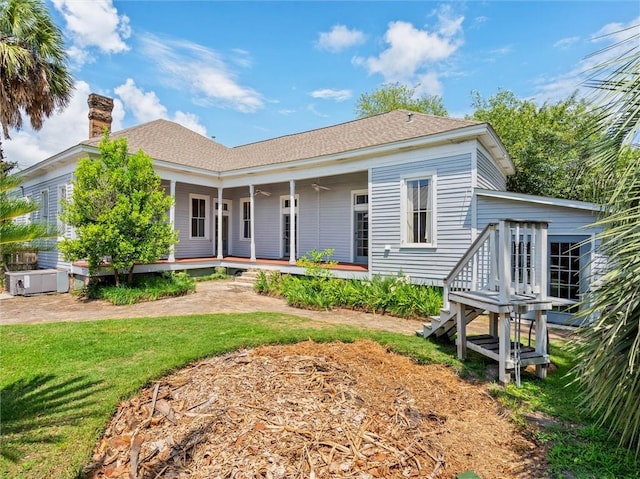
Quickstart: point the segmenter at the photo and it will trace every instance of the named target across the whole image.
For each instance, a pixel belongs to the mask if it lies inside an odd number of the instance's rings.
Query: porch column
[[[171,206],[169,210],[169,222],[173,230],[175,230],[175,200],[176,180],[170,180],[170,184],[169,193],[173,201]],[[175,262],[175,245],[171,244],[169,251],[168,261],[172,263]]]
[[[547,311],[541,310],[535,310],[535,328],[536,352],[544,356],[548,355],[547,344]],[[537,363],[536,368],[536,376],[542,379],[546,378],[547,372],[547,364],[542,365]]]
[[[290,255],[289,264],[296,264],[296,239],[297,235],[296,232],[296,215],[295,192],[295,180],[291,179],[290,182],[290,238]]]
[[[223,230],[222,232],[223,226],[223,188],[218,186],[218,191],[217,226],[217,259],[222,260],[223,258]]]
[[[510,324],[510,316],[506,313],[499,313],[498,316],[499,344],[499,380],[504,386],[510,382],[510,374],[507,370],[506,366],[506,362],[511,359],[511,347]]]
[[[254,262],[256,261],[255,248],[255,199],[254,184],[249,185],[250,203],[250,261]]]

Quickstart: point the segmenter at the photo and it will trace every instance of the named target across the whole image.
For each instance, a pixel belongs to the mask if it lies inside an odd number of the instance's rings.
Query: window
[[[434,206],[435,186],[435,176],[424,176],[416,178],[404,178],[402,186],[403,201],[402,206],[404,210],[401,213],[404,219],[402,234],[402,239],[403,245],[427,246],[433,246],[435,243],[435,210]]]
[[[241,200],[242,208],[241,215],[242,213],[241,224],[241,239],[247,240],[251,240],[251,203],[250,199],[246,198]]]
[[[27,223],[31,223],[35,218],[35,214],[32,210],[31,212],[24,215],[24,222]],[[33,195],[29,194],[25,198],[28,203],[32,203],[33,201]]]
[[[40,221],[43,223],[48,223],[49,219],[49,190],[42,190],[40,197]]]
[[[209,200],[208,196],[192,194],[190,196],[190,215],[191,221],[190,234],[190,238],[195,239],[208,239],[209,235],[209,223],[207,219],[207,215]]]
[[[60,215],[62,212],[62,207],[63,201],[70,201],[72,193],[72,184],[63,184],[58,187],[57,208],[57,222],[59,234],[58,239],[61,240],[65,238],[70,239],[75,239],[75,231],[73,227],[65,223],[61,220]]]
[[[368,194],[355,194],[353,195],[354,201],[354,205],[367,205],[368,203]]]

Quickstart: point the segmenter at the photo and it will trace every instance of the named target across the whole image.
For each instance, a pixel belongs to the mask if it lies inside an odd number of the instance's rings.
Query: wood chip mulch
[[[92,463],[84,470],[87,478],[169,479],[180,478],[310,478],[451,478],[464,471],[472,471],[484,479],[496,478],[545,477],[537,448],[523,436],[486,391],[486,386],[466,383],[445,367],[437,365],[422,366],[373,342],[319,344],[307,342],[286,346],[261,347],[201,361],[160,380],[130,401],[122,402],[96,448]]]

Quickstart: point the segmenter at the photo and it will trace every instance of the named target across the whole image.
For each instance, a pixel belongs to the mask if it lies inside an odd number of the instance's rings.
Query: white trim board
[[[481,189],[483,188],[474,188],[475,195],[480,196],[532,203],[537,204],[570,208],[598,212],[602,211],[602,207],[594,203],[556,198],[539,196],[518,193]]]

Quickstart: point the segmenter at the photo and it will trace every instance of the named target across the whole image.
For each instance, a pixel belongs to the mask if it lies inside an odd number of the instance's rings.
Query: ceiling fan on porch
[[[266,196],[268,197],[272,195],[272,193],[260,189],[256,189],[254,193],[254,196],[261,195]]]
[[[323,191],[327,191],[331,189],[330,187],[324,186],[318,183],[315,183],[315,182],[311,184],[312,188],[317,192]]]

